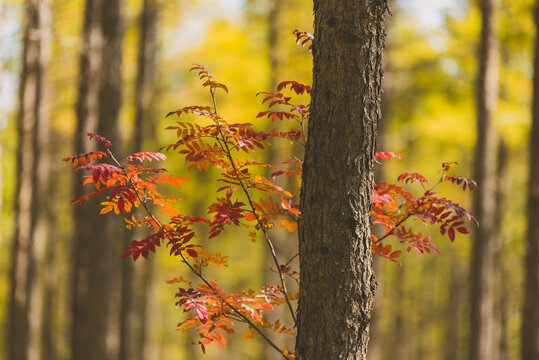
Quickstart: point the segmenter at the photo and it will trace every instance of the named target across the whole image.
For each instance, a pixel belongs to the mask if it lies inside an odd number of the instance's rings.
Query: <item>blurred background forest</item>
[[[294,80],[310,84],[312,75],[310,54],[296,45],[292,35],[294,29],[312,32],[312,2],[308,0],[88,0],[95,12],[85,11],[84,0],[0,0],[0,214],[0,339],[0,359],[8,360],[7,345],[29,353],[29,359],[69,359],[71,346],[101,346],[111,359],[277,359],[262,341],[231,336],[226,351],[211,345],[206,355],[191,344],[197,334],[175,332],[176,324],[186,317],[175,306],[175,286],[165,282],[188,271],[165,250],[145,261],[120,258],[131,237],[118,228],[124,226],[120,218],[97,220],[96,210],[81,210],[69,205],[78,190],[70,165],[60,161],[63,157],[88,151],[78,134],[85,130],[109,136],[122,154],[139,150],[154,151],[175,141],[173,132],[163,130],[176,120],[163,116],[170,111],[193,104],[209,105],[209,95],[189,68],[194,63],[204,64],[230,91],[219,95],[220,112],[231,122],[253,121],[262,107],[257,91],[274,91],[279,81]],[[479,67],[481,12],[478,1],[394,0],[387,27],[388,37],[384,84],[383,113],[378,149],[402,153],[404,159],[381,166],[377,178],[393,182],[402,171],[418,171],[435,180],[441,162],[458,161],[458,174],[473,178],[476,140],[476,90]],[[531,115],[534,34],[533,1],[499,0],[496,12],[498,31],[497,91],[492,121],[495,138],[493,191],[492,267],[493,329],[497,360],[520,358],[523,298],[529,139]],[[458,235],[453,244],[432,232],[442,255],[404,253],[401,266],[378,258],[376,265],[378,287],[369,359],[467,359],[470,347],[470,282],[473,236]],[[217,275],[224,288],[254,288],[268,280],[267,250],[264,243],[251,244],[246,234],[227,232],[218,245],[219,251],[230,257],[231,266]],[[174,174],[191,178],[183,187],[181,208],[189,213],[202,214],[215,194],[211,173],[186,173],[182,158],[170,152],[166,167]],[[440,190],[467,208],[472,208],[472,196],[448,186]],[[292,148],[283,145],[267,156],[285,160]],[[105,333],[85,324],[97,317],[108,323]],[[281,246],[295,248],[295,237],[282,233]],[[85,287],[84,277],[95,279],[93,286]],[[107,55],[95,61],[98,50]],[[12,307],[14,298],[22,307]],[[99,98],[99,108],[91,108]],[[24,81],[27,91],[19,90]]]

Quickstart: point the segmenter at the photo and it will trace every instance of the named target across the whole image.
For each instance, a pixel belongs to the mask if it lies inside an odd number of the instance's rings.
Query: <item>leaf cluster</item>
[[[173,279],[170,283],[181,284],[176,294],[176,305],[191,315],[177,325],[179,330],[195,329],[200,337],[197,343],[204,352],[207,345],[214,343],[219,347],[227,345],[225,335],[234,333],[238,322],[248,325],[241,337],[246,340],[261,336],[286,359],[295,358],[294,352],[279,348],[265,334],[263,329],[280,334],[295,335],[295,303],[300,295],[289,292],[286,280],[300,281],[300,275],[294,262],[298,254],[287,254],[288,262],[278,258],[271,236],[275,224],[292,232],[297,230],[301,214],[297,195],[275,184],[273,180],[278,176],[302,177],[302,154],[295,154],[282,164],[269,164],[252,159],[242,160],[241,153],[254,157],[255,151],[263,151],[274,141],[283,139],[303,145],[308,141],[304,129],[309,117],[309,104],[296,103],[296,97],[311,93],[311,86],[288,80],[279,84],[275,93],[263,91],[262,103],[269,107],[255,116],[291,123],[289,131],[258,131],[249,123],[229,123],[217,113],[215,89],[229,90],[212,76],[206,68],[197,64],[191,70],[197,71],[203,87],[209,87],[214,106],[188,106],[169,113],[183,120],[166,128],[176,132],[177,140],[161,150],[180,153],[188,171],[207,171],[211,168],[218,170],[220,184],[214,201],[207,208],[207,218],[180,213],[174,206],[181,198],[165,196],[160,185],[167,184],[178,190],[188,178],[175,176],[163,168],[144,167],[143,162],[164,162],[167,156],[159,152],[141,152],[129,155],[122,164],[113,157],[111,142],[98,135],[85,133],[89,138],[104,145],[106,152],[99,151],[67,157],[76,169],[92,172],[83,179],[83,185],[93,186],[93,191],[73,200],[72,204],[80,204],[94,197],[103,198],[101,214],[112,213],[124,215],[127,229],[146,226],[149,235],[140,240],[132,241],[123,257],[144,258],[164,245],[172,256],[178,258],[201,281],[197,285],[181,277]],[[439,180],[431,187],[427,178],[418,173],[408,172],[397,177],[400,184],[378,183],[373,188],[371,217],[373,225],[380,225],[386,230],[382,236],[372,236],[372,253],[397,263],[403,251],[395,248],[401,244],[408,251],[415,250],[421,253],[439,253],[431,237],[416,230],[415,223],[438,227],[441,234],[454,241],[456,233],[468,234],[467,221],[475,221],[473,215],[456,203],[437,194],[434,189],[442,182],[449,182],[464,190],[473,190],[477,185],[471,180],[448,173],[454,163],[443,163]],[[267,284],[257,291],[245,290],[228,292],[218,286],[217,281],[206,278],[205,268],[211,265],[225,267],[229,257],[205,251],[197,241],[197,229],[200,225],[207,227],[209,239],[215,238],[228,228],[249,228],[248,241],[255,242],[261,239],[268,245],[279,279],[279,284]],[[285,325],[282,320],[268,321],[265,312],[284,305],[289,311],[293,323]],[[312,34],[294,31],[298,43],[312,49]],[[375,153],[375,160],[401,159],[401,154],[390,152]],[[417,197],[405,189],[406,185],[420,186],[424,191]],[[188,113],[205,119],[200,123],[182,119]],[[134,215],[135,208],[142,208],[146,214],[142,219]],[[261,168],[272,169],[268,177],[261,175]],[[112,163],[90,163],[105,159]]]

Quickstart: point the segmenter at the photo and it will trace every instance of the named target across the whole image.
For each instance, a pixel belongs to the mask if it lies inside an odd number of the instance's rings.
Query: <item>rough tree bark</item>
[[[73,247],[73,271],[72,310],[73,314],[72,329],[71,358],[79,360],[110,359],[110,344],[106,344],[114,275],[114,262],[120,258],[119,250],[121,245],[116,240],[119,236],[114,220],[107,216],[99,216],[97,200],[75,208],[75,237]],[[119,153],[120,139],[118,125],[118,116],[121,103],[121,41],[122,37],[121,24],[121,0],[87,0],[86,4],[81,55],[77,116],[76,147],[77,153],[86,153],[96,146],[80,136],[83,131],[96,132],[112,141],[114,145],[114,152]],[[76,179],[75,196],[80,196],[83,192],[80,179]]]
[[[384,20],[389,5],[383,0],[314,0],[315,36],[313,47],[313,90],[301,196],[302,215],[299,236],[300,269],[301,275],[298,312],[298,333],[296,347],[298,359],[366,359],[372,303],[376,285],[372,265],[370,226],[371,194],[373,183],[373,165],[377,127],[381,114],[381,101],[382,61],[385,39]]]
[[[11,256],[12,261],[10,270],[9,311],[7,325],[7,359],[16,360],[28,359],[29,353],[29,317],[31,306],[34,271],[34,259],[33,248],[39,209],[38,198],[41,187],[38,181],[38,167],[40,159],[39,134],[44,117],[42,97],[44,72],[41,31],[42,20],[41,15],[42,2],[38,0],[26,0],[26,21],[23,37],[23,48],[22,67],[19,94],[17,168],[16,178],[17,182],[15,201],[15,232],[12,245]]]
[[[533,86],[534,84],[533,97],[532,120],[530,147],[530,164],[528,206],[528,230],[526,248],[526,254],[525,267],[526,265],[524,307],[523,314],[521,359],[539,359],[539,310],[537,305],[539,302],[539,222],[536,220],[539,219],[539,36],[536,36]],[[539,1],[536,5],[535,14],[536,29],[539,29]]]
[[[494,250],[495,240],[493,232],[495,213],[496,165],[496,141],[493,126],[493,117],[497,102],[498,76],[498,55],[497,22],[496,18],[497,0],[481,0],[482,25],[479,55],[479,69],[477,91],[477,135],[475,159],[475,172],[474,177],[480,185],[475,195],[474,212],[480,224],[475,233],[470,270],[470,305],[470,360],[492,359],[494,355],[494,294],[493,289],[494,267]]]

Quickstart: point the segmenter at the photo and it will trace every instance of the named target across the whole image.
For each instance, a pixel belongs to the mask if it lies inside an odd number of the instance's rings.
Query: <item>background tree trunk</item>
[[[117,220],[110,216],[99,216],[98,201],[90,201],[89,203],[75,208],[75,228],[72,302],[73,310],[72,335],[72,359],[82,360],[107,359],[111,358],[107,342],[109,319],[115,275],[115,261],[119,261],[121,243],[116,242],[120,235]],[[121,101],[121,38],[121,0],[87,0],[86,3],[77,110],[78,124],[76,133],[77,143],[77,153],[84,153],[92,150],[96,146],[80,135],[82,131],[96,132],[112,141],[114,153],[120,154],[120,139],[118,125],[118,118]],[[80,179],[76,179],[76,193],[79,197],[83,192]]]
[[[315,26],[312,103],[304,168],[301,198],[302,215],[299,236],[300,270],[301,276],[298,315],[298,334],[296,348],[299,359],[366,359],[369,336],[369,326],[375,286],[372,261],[370,229],[370,214],[375,144],[381,104],[382,60],[385,40],[384,19],[388,9],[386,1],[367,1],[343,0],[322,1],[316,0],[314,4]]]
[[[511,272],[509,267],[507,253],[509,252],[505,245],[506,241],[503,226],[504,214],[508,204],[506,200],[508,195],[509,183],[508,151],[506,143],[502,137],[498,144],[496,183],[496,199],[495,222],[494,234],[495,238],[495,295],[496,333],[497,342],[494,349],[497,354],[496,358],[499,360],[505,360],[509,359],[508,349],[508,315],[509,295],[511,291],[508,280]]]
[[[539,302],[539,222],[536,220],[539,219],[539,35],[536,35],[533,86],[533,108],[530,147],[530,168],[528,193],[528,228],[525,265],[526,265],[524,305],[522,329],[522,337],[521,359],[535,359],[539,358],[539,310],[537,305]],[[535,13],[536,29],[539,29],[539,1],[536,5]]]
[[[283,20],[285,13],[283,0],[268,0],[267,24],[267,41],[269,61],[268,91],[273,92],[277,92],[277,87],[280,81],[285,79],[280,79],[280,72],[282,64],[281,53],[282,55],[280,32],[283,26]],[[291,237],[292,235],[279,229],[272,234],[272,240],[275,245],[276,256],[284,263],[289,260],[284,258],[297,252],[297,244]],[[292,145],[286,142],[275,142],[268,148],[267,155],[267,163],[279,166],[285,161],[289,159],[289,154],[292,153]],[[271,270],[276,268],[272,254],[266,246],[266,265],[263,269],[262,277],[264,282],[270,284],[279,282],[278,276]],[[272,333],[267,334],[280,348],[285,349],[292,350],[294,346],[294,338],[290,336]],[[286,307],[276,307],[274,311],[272,321],[279,319],[285,323],[290,323],[293,321]],[[264,360],[279,360],[283,358],[274,348],[265,343],[264,350]],[[295,193],[293,190],[295,186],[289,177],[282,177],[275,180],[279,185]],[[280,123],[272,124],[277,128],[283,125]],[[294,288],[295,284],[288,283],[286,286]]]
[[[471,276],[470,286],[471,305],[470,312],[470,360],[492,359],[494,355],[494,293],[493,289],[494,271],[494,236],[496,172],[496,166],[495,135],[493,127],[493,115],[497,104],[498,74],[498,49],[496,12],[497,0],[481,0],[482,23],[481,38],[479,54],[479,69],[477,95],[477,137],[475,159],[475,171],[474,178],[479,184],[474,203],[474,212],[480,224],[475,232],[470,271]]]
[[[372,318],[370,330],[370,336],[368,352],[368,360],[381,360],[383,355],[382,348],[382,342],[384,331],[382,326],[383,284],[382,280],[384,275],[383,259],[378,256],[373,256],[373,267],[377,284],[373,305]],[[387,79],[386,77],[381,99],[382,112],[383,116],[379,120],[377,134],[376,152],[388,151],[386,135],[387,123],[390,117],[391,105],[390,107],[391,95],[391,91],[387,91]],[[374,175],[376,183],[387,180],[387,173],[384,166],[376,166]],[[385,233],[383,229],[379,227],[373,227],[373,232],[375,236],[379,238]],[[386,30],[390,23],[389,20],[386,24]],[[401,269],[397,269],[399,272]]]
[[[139,35],[136,84],[135,93],[135,118],[133,153],[142,151],[143,140],[151,132],[154,125],[147,113],[151,104],[151,89],[153,88],[157,45],[156,36],[157,15],[158,7],[156,0],[144,0],[139,19]],[[137,299],[134,287],[135,263],[129,258],[122,261],[122,272],[120,316],[120,339],[119,360],[127,360],[133,357],[143,358],[145,337],[146,298],[146,288],[149,283],[145,278],[146,274],[142,274],[143,280],[139,282],[143,296]],[[123,251],[128,248],[130,242],[141,233],[135,230],[126,231],[124,235]],[[150,274],[152,263],[148,260],[143,263],[145,273]],[[137,313],[137,323],[129,321]],[[138,300],[139,309],[135,312],[136,304],[134,300]],[[137,337],[136,330],[142,335]],[[136,349],[133,347],[137,343]]]
[[[57,341],[59,330],[55,321],[59,313],[62,313],[58,309],[59,300],[58,287],[58,264],[60,257],[57,256],[58,248],[57,239],[61,238],[57,222],[58,206],[55,205],[61,203],[56,182],[51,180],[47,184],[48,188],[47,195],[49,207],[49,211],[45,212],[45,221],[49,222],[46,230],[47,234],[42,265],[44,269],[43,290],[43,298],[41,316],[41,326],[40,333],[41,347],[40,351],[42,360],[56,360],[58,356]],[[61,177],[58,166],[51,166],[46,173],[52,180]],[[50,154],[58,154],[58,151],[54,151],[55,147],[50,148]],[[55,138],[58,135],[51,132],[49,139]]]
[[[39,32],[40,50],[40,62],[42,69],[42,84],[40,94],[40,122],[36,137],[36,183],[37,187],[35,201],[36,214],[35,233],[33,237],[33,251],[35,266],[32,276],[32,295],[30,301],[29,324],[29,360],[37,360],[43,358],[44,340],[43,336],[46,326],[50,325],[43,322],[49,320],[44,317],[44,306],[47,300],[45,292],[45,280],[49,273],[53,273],[54,264],[49,263],[50,267],[45,267],[49,260],[45,251],[47,247],[52,246],[56,239],[51,237],[51,231],[57,224],[57,217],[53,216],[51,210],[57,205],[52,196],[58,183],[51,176],[52,161],[56,160],[51,147],[50,98],[50,91],[48,71],[44,70],[50,62],[52,43],[52,0],[39,0],[40,26]],[[51,357],[45,357],[45,359],[54,359]]]
[[[15,232],[12,245],[9,307],[7,337],[7,358],[11,360],[28,359],[29,354],[30,316],[35,267],[34,260],[34,242],[39,211],[39,198],[42,188],[38,180],[38,169],[40,162],[40,131],[46,122],[42,99],[44,65],[43,60],[42,38],[43,34],[41,13],[42,7],[47,3],[37,0],[27,0],[26,5],[26,22],[24,30],[22,66],[19,95],[18,134],[17,167],[17,185],[15,201]]]
[[[279,32],[281,28],[283,13],[283,0],[270,0],[270,6],[268,14],[268,45],[270,64],[269,91],[275,91],[280,79],[278,78],[279,74],[279,70],[281,63],[279,45]]]

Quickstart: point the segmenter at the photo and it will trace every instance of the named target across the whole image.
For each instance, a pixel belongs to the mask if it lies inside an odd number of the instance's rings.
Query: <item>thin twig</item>
[[[295,254],[284,266],[285,267],[289,265],[299,254],[299,252]]]

